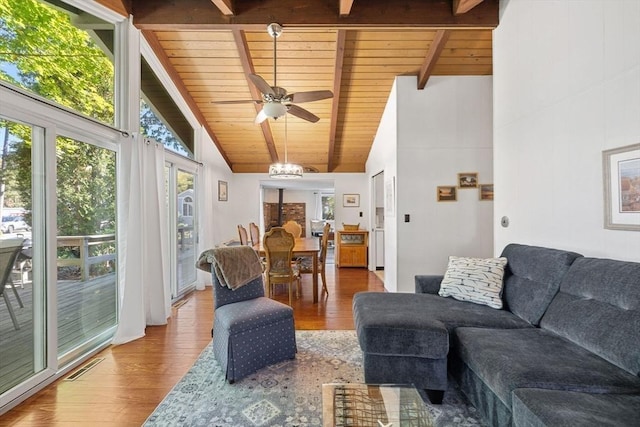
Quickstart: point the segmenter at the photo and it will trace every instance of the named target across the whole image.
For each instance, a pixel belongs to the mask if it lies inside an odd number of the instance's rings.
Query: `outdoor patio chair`
[[[213,289],[215,298],[214,325],[212,332],[214,356],[225,373],[228,382],[232,383],[264,367],[289,359],[295,359],[296,348],[295,329],[292,308],[275,300],[265,297],[262,275],[235,290],[223,285],[212,268]],[[238,247],[218,248],[214,251],[250,251],[254,253],[251,262],[260,263],[258,256],[250,246]]]
[[[12,289],[21,308],[24,307],[21,299],[13,283],[11,276],[16,259],[23,248],[23,241],[22,237],[17,239],[4,239],[0,240],[0,270],[1,274],[0,291],[4,300],[15,329],[18,330],[20,327],[14,311],[6,291],[9,285]]]

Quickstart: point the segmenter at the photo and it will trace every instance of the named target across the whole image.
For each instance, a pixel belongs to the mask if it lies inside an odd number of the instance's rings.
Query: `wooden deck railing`
[[[117,259],[115,253],[106,254],[95,256],[90,256],[90,248],[95,246],[115,243],[115,234],[105,234],[101,235],[71,236],[57,236],[57,247],[78,247],[80,256],[77,258],[57,258],[57,267],[76,266],[80,267],[81,279],[84,281],[89,279],[90,266],[96,264]]]

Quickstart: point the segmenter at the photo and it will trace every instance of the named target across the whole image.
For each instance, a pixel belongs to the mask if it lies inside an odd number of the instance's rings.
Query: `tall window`
[[[159,142],[167,149],[177,154],[190,158],[194,158],[194,133],[192,127],[155,74],[143,56],[141,62],[141,83],[140,124],[142,134]]]
[[[105,123],[114,124],[114,68],[112,64],[114,32],[113,26],[57,0],[55,9],[46,3],[35,0],[0,0],[0,79],[18,86]]]

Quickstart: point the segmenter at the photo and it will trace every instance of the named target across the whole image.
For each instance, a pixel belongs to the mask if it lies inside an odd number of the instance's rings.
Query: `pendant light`
[[[281,179],[295,179],[303,177],[303,167],[296,164],[288,163],[287,142],[287,116],[286,113],[284,118],[285,122],[285,130],[284,153],[284,163],[275,163],[270,165],[269,170],[269,174],[270,178]]]

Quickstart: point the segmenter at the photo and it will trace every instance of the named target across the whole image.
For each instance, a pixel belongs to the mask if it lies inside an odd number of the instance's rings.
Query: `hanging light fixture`
[[[285,130],[284,153],[284,163],[275,163],[270,165],[269,170],[269,174],[270,178],[281,179],[294,179],[303,177],[303,167],[296,164],[288,163],[287,150],[287,115],[285,115]]]

